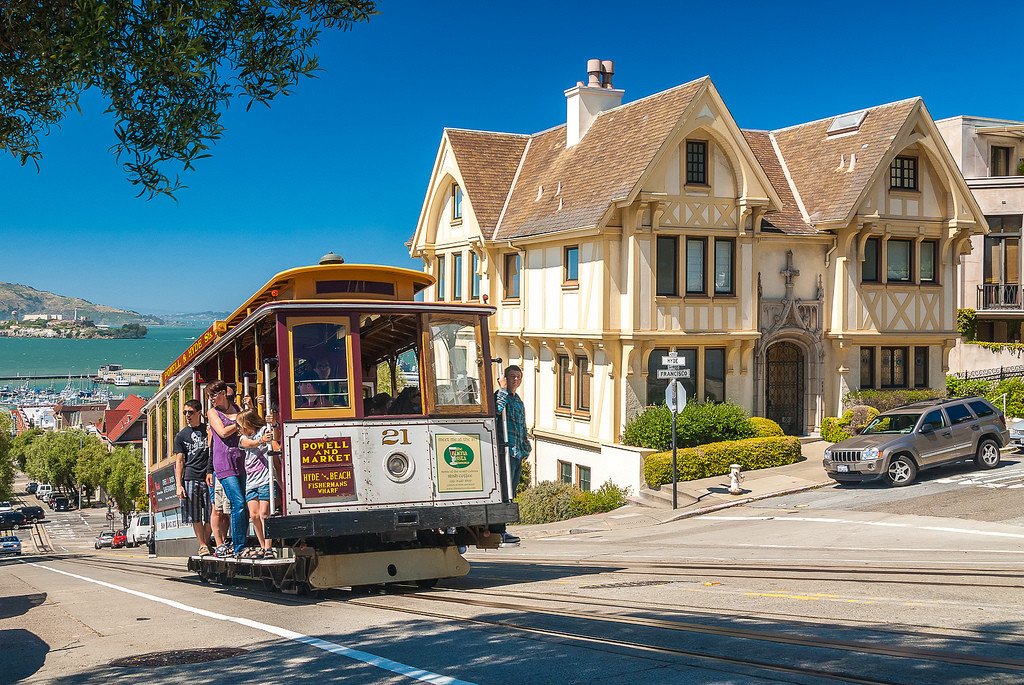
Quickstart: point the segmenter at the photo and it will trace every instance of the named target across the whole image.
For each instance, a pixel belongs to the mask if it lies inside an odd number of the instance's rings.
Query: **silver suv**
[[[1003,414],[984,398],[972,397],[925,401],[904,406],[878,415],[860,434],[840,442],[825,450],[823,464],[828,476],[839,482],[862,482],[885,478],[894,486],[905,486],[913,483],[919,470],[973,458],[980,469],[992,469],[1000,463],[1000,449],[1009,443],[1009,435]]]

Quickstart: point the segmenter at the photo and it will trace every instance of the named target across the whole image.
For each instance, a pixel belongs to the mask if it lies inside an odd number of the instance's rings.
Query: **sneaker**
[[[210,555],[210,550],[208,546],[207,545],[203,545],[199,548],[198,553],[198,555],[203,556]]]
[[[520,538],[505,532],[502,536],[502,544],[520,544]]]
[[[214,550],[214,555],[219,558],[225,558],[234,557],[235,555],[232,547],[231,547],[226,544],[219,546]]]

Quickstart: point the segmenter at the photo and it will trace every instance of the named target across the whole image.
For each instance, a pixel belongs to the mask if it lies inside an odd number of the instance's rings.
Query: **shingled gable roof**
[[[484,236],[490,236],[496,225],[502,208],[507,197],[529,137],[525,135],[446,128],[443,133],[448,139],[462,178],[464,194],[468,199]]]
[[[120,438],[140,417],[142,408],[145,404],[146,400],[130,393],[115,409],[105,411],[104,424],[107,439],[112,443],[117,442]]]
[[[858,131],[830,136],[826,133],[835,116],[771,132],[770,136],[776,143],[802,202],[811,224],[850,220],[857,205],[902,128],[921,102],[919,97],[869,108]]]
[[[599,114],[580,142],[566,150],[565,124],[531,136],[512,193],[491,239],[503,240],[548,234],[556,231],[597,226],[612,202],[627,197],[677,124],[694,97],[710,79],[705,77]]]
[[[742,130],[743,134],[754,155],[771,182],[783,203],[781,209],[769,211],[763,218],[764,222],[786,234],[814,234],[818,231],[806,222],[770,138],[769,131]]]

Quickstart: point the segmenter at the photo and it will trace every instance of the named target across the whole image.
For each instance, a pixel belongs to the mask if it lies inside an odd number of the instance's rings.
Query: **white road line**
[[[827,518],[760,516],[743,517],[737,516],[722,516],[706,515],[698,518],[705,520],[766,521],[774,520],[781,521],[792,521],[816,523],[834,523],[880,527],[905,528],[942,532],[959,533],[973,535],[1019,539],[1024,539],[1024,534],[933,526],[915,526],[910,524],[875,521],[862,521],[834,518]]]
[[[175,608],[217,620],[228,621],[266,632],[276,636],[302,643],[407,677],[417,680],[442,685],[472,685],[474,684],[413,667],[388,659],[299,633],[283,628],[239,617],[235,617],[194,607],[172,600],[141,592],[102,581],[35,563],[23,562],[29,565],[129,594]]]

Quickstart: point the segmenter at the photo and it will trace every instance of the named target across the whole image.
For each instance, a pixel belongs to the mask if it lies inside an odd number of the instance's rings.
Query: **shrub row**
[[[573,485],[561,482],[545,481],[520,493],[516,499],[520,508],[520,523],[525,525],[554,522],[585,515],[610,511],[624,505],[630,489],[614,485],[609,479],[597,491],[582,491]]]
[[[802,458],[799,439],[791,436],[757,438],[712,443],[677,451],[677,480],[684,481],[728,474],[732,463],[738,463],[747,471],[784,465],[797,462]],[[672,481],[671,463],[673,454],[669,451],[652,454],[645,459],[644,474],[647,484],[652,488]]]
[[[875,417],[880,413],[876,408],[863,405],[852,408],[844,413],[842,417],[827,417],[823,419],[821,427],[821,435],[822,439],[833,443],[842,441],[861,431]]]
[[[784,434],[776,422],[763,418],[749,418],[745,409],[733,403],[695,402],[687,405],[677,418],[676,446],[685,448],[716,442]],[[671,413],[665,405],[650,406],[627,422],[623,435],[623,443],[632,446],[661,450],[671,450]]]
[[[928,389],[898,389],[896,390],[865,390],[847,393],[843,398],[845,405],[849,407],[862,405],[875,408],[881,413],[910,403],[945,397],[947,393],[942,390]]]

